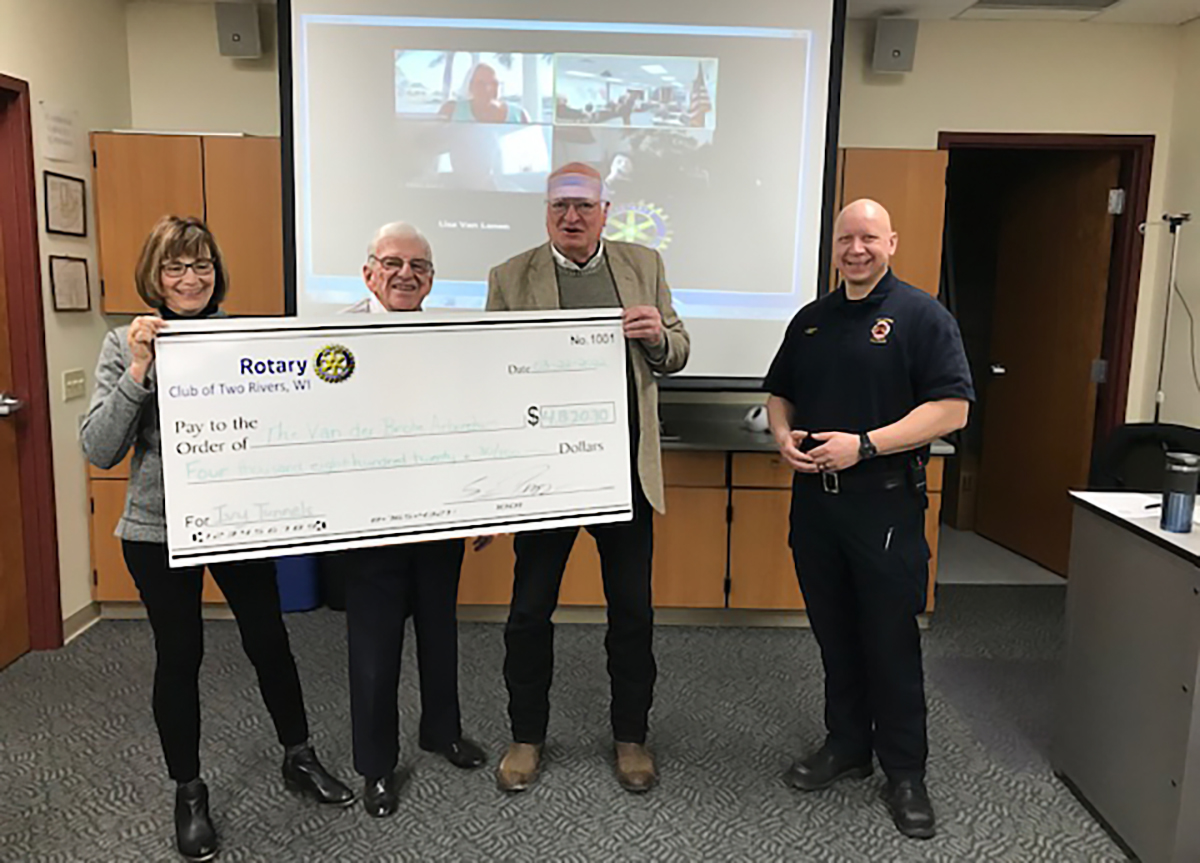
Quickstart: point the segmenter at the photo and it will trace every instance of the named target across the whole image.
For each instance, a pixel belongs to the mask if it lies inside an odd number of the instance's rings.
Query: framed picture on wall
[[[49,259],[50,263],[50,277],[55,311],[89,311],[91,307],[90,300],[90,290],[87,260],[83,258],[51,255]]]
[[[85,180],[45,170],[44,175],[44,188],[46,232],[81,237],[87,236],[86,216]]]

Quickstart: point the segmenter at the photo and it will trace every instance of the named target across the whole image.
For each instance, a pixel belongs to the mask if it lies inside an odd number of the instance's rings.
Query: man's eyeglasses
[[[588,200],[566,199],[557,199],[549,202],[550,211],[558,216],[566,215],[573,206],[579,215],[585,217],[590,215],[597,211],[601,204],[597,202]]]
[[[423,277],[430,275],[434,272],[434,264],[427,259],[415,258],[407,260],[399,257],[387,257],[381,258],[371,255],[369,259],[379,265],[384,272],[391,274],[402,272],[406,262],[414,276]]]
[[[189,263],[178,261],[170,261],[162,265],[162,273],[174,278],[182,277],[190,269],[198,276],[209,276],[215,271],[215,264],[213,260],[201,258]]]

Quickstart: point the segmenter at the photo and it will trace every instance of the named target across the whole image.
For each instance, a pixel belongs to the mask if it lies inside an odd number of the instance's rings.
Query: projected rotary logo
[[[672,237],[672,231],[669,225],[669,218],[663,209],[648,202],[640,201],[634,204],[624,204],[615,206],[608,218],[604,238],[611,241],[635,243],[660,251],[668,246]]]
[[[349,378],[355,370],[355,357],[349,349],[341,345],[331,344],[320,349],[317,353],[314,360],[314,372],[320,380],[330,383],[339,383]]]

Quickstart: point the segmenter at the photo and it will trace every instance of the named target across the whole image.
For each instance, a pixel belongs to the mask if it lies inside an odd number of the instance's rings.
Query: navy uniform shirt
[[[934,297],[897,279],[890,270],[867,297],[859,301],[849,300],[843,287],[805,306],[793,318],[764,382],[764,389],[794,405],[792,427],[809,432],[840,431],[858,434],[894,423],[923,403],[945,399],[974,400],[973,382],[956,320]],[[869,461],[874,469],[896,468],[908,455],[898,454]]]

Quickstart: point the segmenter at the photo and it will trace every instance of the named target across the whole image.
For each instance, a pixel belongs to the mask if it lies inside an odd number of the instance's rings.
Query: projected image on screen
[[[551,165],[551,128],[534,123],[553,117],[553,55],[417,49],[395,51],[396,153],[402,157],[402,183],[409,188],[432,188],[480,191],[542,193]]]
[[[464,51],[396,50],[395,59],[396,112],[401,117],[422,118],[434,117],[457,122],[492,123],[515,123],[547,122],[551,119],[553,104],[553,55],[472,52]]]
[[[558,54],[555,59],[556,122],[560,124],[593,125],[618,125],[638,127],[682,127],[714,129],[717,59],[619,55]]]
[[[432,308],[482,309],[490,268],[546,240],[545,188],[549,172],[571,161],[589,164],[604,176],[610,202],[604,236],[610,241],[642,244],[661,253],[677,309],[693,334],[692,373],[761,376],[787,320],[816,293],[832,0],[760,0],[748,25],[710,23],[739,13],[677,0],[657,0],[652,24],[635,0],[612,0],[590,21],[501,18],[494,4],[478,3],[478,17],[398,17],[399,0],[291,0],[298,305],[301,313],[336,310],[365,296],[361,275],[366,241],[380,224],[403,219],[420,227],[432,244],[438,275],[426,306]],[[435,16],[434,0],[406,0],[405,10],[425,6]]]

